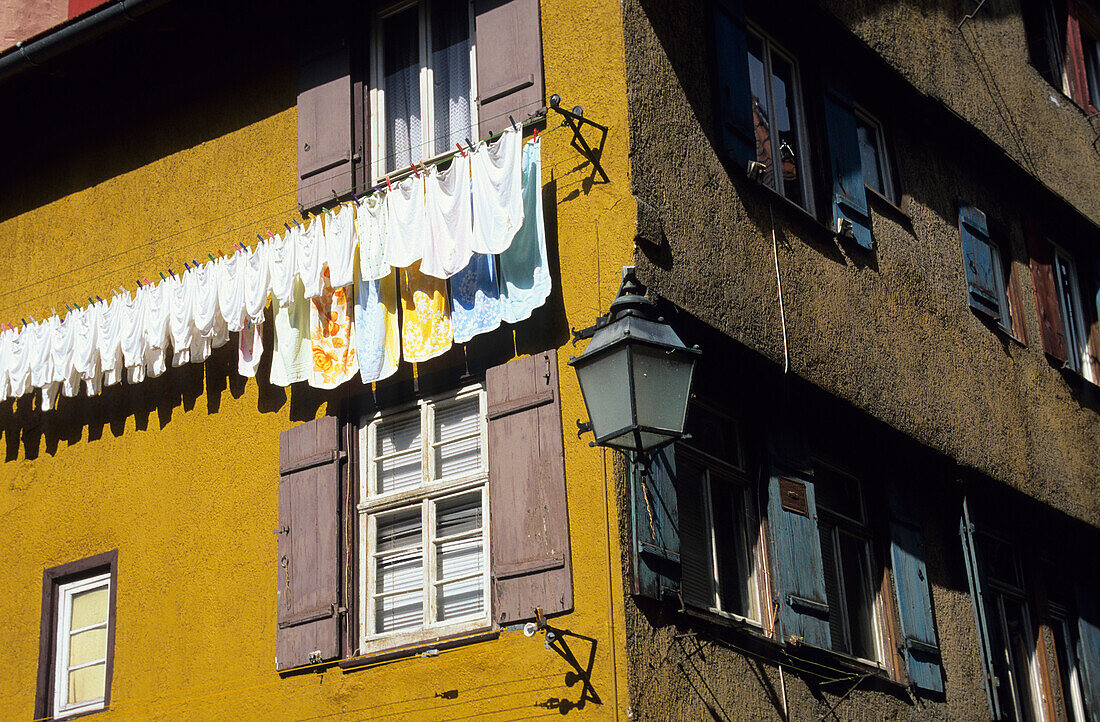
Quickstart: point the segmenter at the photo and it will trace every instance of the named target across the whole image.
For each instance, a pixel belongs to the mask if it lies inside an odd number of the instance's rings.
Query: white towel
[[[386,230],[388,219],[388,208],[383,194],[376,194],[360,201],[356,216],[357,234],[359,241],[359,261],[360,279],[366,281],[376,280],[387,277],[391,271],[391,267],[387,260],[386,247]]]
[[[300,228],[296,226],[283,236],[270,240],[267,244],[267,250],[271,281],[271,292],[277,304],[284,307],[290,304],[294,295],[295,283],[297,276],[297,267],[295,253]]]
[[[522,139],[519,130],[509,129],[493,144],[478,147],[472,155],[473,231],[472,250],[477,253],[488,254],[498,254],[508,248],[523,222],[521,157]]]
[[[462,155],[456,155],[447,171],[441,173],[436,166],[432,168],[426,182],[426,210],[429,222],[429,235],[420,269],[422,273],[443,279],[451,277],[466,267],[472,255],[471,246],[472,239],[470,174],[469,159]]]
[[[330,274],[331,287],[337,288],[350,285],[354,282],[355,265],[354,258],[358,240],[355,221],[355,208],[353,204],[344,204],[328,213],[325,219],[325,242],[326,260]]]
[[[295,257],[296,272],[303,285],[305,298],[310,299],[319,296],[323,291],[322,270],[327,254],[325,250],[325,239],[321,216],[315,216],[303,230],[296,235],[296,241],[294,253]]]
[[[414,175],[397,184],[386,196],[387,214],[385,244],[388,264],[396,268],[406,268],[422,258],[429,230],[427,219],[424,194],[424,182],[422,178]]]

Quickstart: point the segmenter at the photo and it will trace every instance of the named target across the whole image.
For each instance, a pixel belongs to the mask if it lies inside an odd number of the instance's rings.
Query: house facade
[[[358,376],[335,389],[271,382],[277,303],[267,305],[258,374],[241,377],[236,336],[208,356],[89,392],[87,383],[46,411],[38,388],[3,403],[3,524],[14,533],[5,553],[3,642],[13,662],[0,683],[8,718],[63,718],[86,713],[121,719],[370,719],[626,716],[627,701],[613,459],[572,433],[585,411],[568,361],[571,324],[588,325],[613,297],[633,239],[634,212],[629,184],[621,16],[617,3],[588,4],[583,21],[600,46],[577,44],[572,3],[393,3],[105,3],[0,52],[0,82],[14,145],[2,172],[0,236],[5,237],[5,319],[19,329],[139,291],[285,236],[318,216],[398,185],[412,160],[432,165],[458,142],[464,150],[514,125],[541,144],[541,177],[527,202],[541,202],[551,281],[548,296],[530,315],[415,365],[402,359],[390,379],[365,385]],[[598,159],[610,182],[598,178],[546,100],[552,93],[611,129]]]
[[[798,8],[756,2],[624,3],[633,188],[639,204],[638,274],[676,322],[686,343],[703,347],[688,424],[692,437],[667,450],[649,470],[638,470],[621,498],[631,705],[641,719],[1095,719],[1099,713],[1097,632],[1098,466],[1098,186],[1100,179],[1095,100],[1096,9],[1090,2],[926,3],[808,3]]]

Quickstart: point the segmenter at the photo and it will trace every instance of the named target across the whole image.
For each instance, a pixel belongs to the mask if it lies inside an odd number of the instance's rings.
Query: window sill
[[[439,651],[496,639],[500,637],[500,630],[486,627],[474,631],[422,640],[412,644],[388,650],[383,650],[338,661],[337,666],[346,672],[350,672],[380,663],[417,656],[429,651],[435,650]]]
[[[828,225],[824,223],[810,211],[784,196],[777,190],[760,182],[749,179],[743,172],[738,178],[745,186],[751,189],[754,194],[765,199],[770,203],[777,202],[781,212],[785,209],[810,226],[813,232],[822,234],[829,239],[835,239],[836,235]]]
[[[70,713],[62,713],[50,718],[59,722],[63,720],[71,720],[80,718],[99,713],[105,712],[110,710],[110,706],[104,706]]]
[[[901,221],[911,228],[912,222],[912,218],[902,206],[900,202],[896,202],[887,196],[869,187],[864,186],[869,200],[877,207],[876,210],[881,210],[888,214],[895,216],[897,220]]]

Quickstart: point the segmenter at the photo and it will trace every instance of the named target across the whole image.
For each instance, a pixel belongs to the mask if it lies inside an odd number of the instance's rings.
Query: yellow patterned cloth
[[[326,265],[322,273],[323,289],[320,296],[310,300],[310,326],[313,361],[309,379],[310,386],[326,389],[335,388],[349,379],[358,372],[358,362],[354,342],[354,327],[351,315],[350,287],[332,288],[329,271]]]
[[[422,362],[441,355],[451,348],[453,339],[446,281],[419,273],[420,261],[412,265],[401,270],[402,349],[405,360],[411,362]]]

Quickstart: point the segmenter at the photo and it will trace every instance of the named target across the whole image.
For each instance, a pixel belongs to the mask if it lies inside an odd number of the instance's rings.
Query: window
[[[989,613],[992,639],[1001,641],[993,645],[994,665],[1001,670],[1001,684],[997,686],[1001,709],[1011,719],[1021,722],[1043,719],[1038,661],[1035,650],[1035,636],[1024,586],[1022,572],[1014,550],[1008,543],[988,535],[981,535],[978,540],[989,586]]]
[[[1083,50],[1090,104],[1094,108],[1100,108],[1100,41],[1096,36],[1083,32],[1082,37]]]
[[[62,718],[104,709],[109,705],[113,660],[114,614],[117,571],[117,552],[111,552],[46,570],[44,575],[42,620],[36,717]]]
[[[814,476],[819,514],[818,526],[829,611],[830,638],[833,649],[877,664],[882,657],[876,607],[876,586],[872,583],[874,566],[871,551],[871,535],[866,522],[859,480],[821,462],[814,462]]]
[[[394,642],[387,637],[438,629],[455,630],[488,626],[488,567],[489,547],[485,393],[478,386],[454,394],[422,400],[414,408],[394,413],[380,413],[363,426],[361,433],[363,473],[359,511],[362,537],[367,542],[361,558],[364,567],[360,626],[363,650]]]
[[[476,73],[472,3],[467,0],[422,0],[394,6],[378,14],[374,23],[372,60],[373,74],[370,95],[373,178],[377,181],[387,173],[453,150],[456,143],[476,134]]]
[[[1019,297],[1010,256],[993,237],[985,213],[960,199],[959,204],[959,228],[963,252],[964,269],[968,287],[968,299],[971,307],[994,320],[1005,332],[1022,341],[1024,337],[1024,327],[1017,301]],[[998,236],[1004,236],[1002,231]]]
[[[750,30],[747,37],[749,80],[755,141],[755,160],[762,165],[761,181],[798,205],[811,210],[806,143],[797,65],[794,59],[763,34]]]
[[[380,384],[371,392],[348,400],[339,417],[327,416],[286,429],[280,436],[276,668],[281,671],[336,661],[343,667],[361,666],[383,655],[409,655],[445,644],[457,644],[492,636],[501,627],[534,619],[538,608],[547,617],[571,611],[573,596],[557,354],[550,350],[482,369],[450,368],[419,377],[415,396],[403,382]]]
[[[892,174],[886,149],[884,134],[880,123],[864,110],[857,108],[855,112],[857,141],[859,148],[863,178],[866,187],[893,202],[897,202],[893,187]]]
[[[1031,63],[1048,83],[1064,93],[1069,93],[1068,79],[1065,74],[1065,33],[1066,23],[1065,0],[1026,0],[1023,4],[1025,26]]]
[[[676,446],[676,461],[680,491],[681,542],[683,550],[683,584],[685,601],[704,610],[761,625],[759,526],[755,512],[755,500],[744,465],[737,426],[730,418],[699,404],[693,404],[688,417],[690,439]]]
[[[1066,345],[1067,365],[1093,382],[1100,381],[1093,377],[1093,373],[1089,350],[1076,266],[1072,257],[1062,249],[1055,245],[1054,256],[1054,268],[1055,280]]]
[[[1061,690],[1061,707],[1068,722],[1087,722],[1082,684],[1082,671],[1078,657],[1079,642],[1078,621],[1074,610],[1072,588],[1057,571],[1055,565],[1048,563],[1044,564],[1047,581],[1047,620],[1053,636],[1058,673],[1057,681]]]
[[[1080,106],[1090,112],[1095,110],[1100,102],[1100,13],[1084,0],[1031,0],[1024,3],[1024,18],[1031,62],[1047,82],[1070,97]]]

